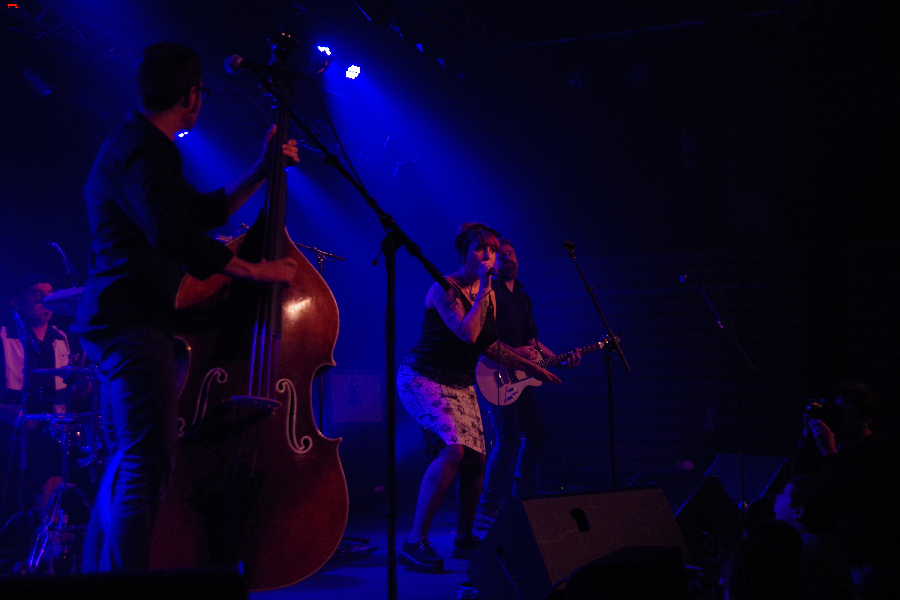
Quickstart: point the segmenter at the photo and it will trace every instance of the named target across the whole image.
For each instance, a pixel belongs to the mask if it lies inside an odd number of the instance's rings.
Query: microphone
[[[497,270],[493,267],[492,267],[488,269],[487,273],[488,275],[499,279],[499,274]]]
[[[242,70],[257,73],[271,73],[277,71],[277,67],[270,65],[245,59],[238,54],[234,54],[225,59],[224,66],[226,72],[233,75]]]
[[[574,243],[567,240],[564,240],[562,245],[565,249],[569,250],[573,250],[575,249],[575,245]]]
[[[60,247],[59,245],[51,241],[44,245],[53,247],[61,256],[66,267],[66,274],[71,280],[70,285],[74,286],[79,276],[76,270],[65,253]]]

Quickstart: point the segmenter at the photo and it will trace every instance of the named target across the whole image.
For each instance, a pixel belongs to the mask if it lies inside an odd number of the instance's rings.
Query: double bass
[[[287,160],[278,153],[269,176],[265,208],[249,231],[228,243],[238,256],[251,262],[291,257],[299,264],[295,278],[288,287],[255,283],[216,275],[202,282],[186,275],[177,294],[176,307],[180,309],[185,353],[189,360],[179,400],[179,432],[170,479],[164,489],[151,548],[151,569],[242,565],[249,590],[267,590],[291,585],[315,572],[330,558],[339,543],[348,519],[347,487],[337,450],[340,440],[324,437],[315,423],[311,401],[312,379],[334,364],[333,355],[339,322],[336,300],[322,277],[289,239],[285,226]],[[283,104],[290,103],[292,80],[287,62],[296,42],[284,31],[274,38],[271,81]],[[280,149],[290,130],[290,115],[281,107],[270,149]]]

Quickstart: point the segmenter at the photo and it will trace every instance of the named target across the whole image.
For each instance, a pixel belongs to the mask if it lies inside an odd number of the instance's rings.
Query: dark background
[[[836,380],[851,378],[874,384],[894,399],[897,389],[897,204],[896,49],[897,3],[885,1],[540,1],[196,2],[127,3],[63,0],[19,3],[19,8],[0,9],[0,284],[22,269],[48,271],[67,286],[64,266],[47,241],[59,243],[83,277],[90,239],[80,190],[103,138],[138,102],[132,75],[142,47],[160,40],[182,41],[199,51],[212,92],[195,132],[180,142],[188,177],[204,190],[227,184],[254,160],[273,113],[250,75],[228,76],[218,65],[233,52],[264,62],[268,55],[266,38],[286,25],[302,33],[307,48],[324,43],[336,52],[333,65],[314,81],[367,188],[445,273],[458,267],[451,242],[462,221],[484,221],[514,240],[543,341],[558,352],[597,341],[605,330],[561,241],[576,242],[578,259],[634,370],[629,375],[613,360],[619,483],[643,470],[670,467],[680,458],[707,464],[718,452],[736,452],[739,437],[751,454],[788,455],[806,398],[828,397]],[[315,151],[303,150],[303,165],[290,173],[290,236],[348,259],[327,265],[326,277],[341,307],[341,333],[329,375],[323,431],[343,438],[342,455],[355,507],[376,505],[384,482],[384,269],[372,267],[383,234],[373,214]],[[540,471],[544,490],[609,484],[609,443],[604,364],[598,352],[538,393],[553,437]],[[417,338],[429,276],[403,252],[398,256],[398,360]],[[426,461],[417,427],[400,407],[398,431],[401,500],[412,502]],[[297,109],[331,147],[337,148],[310,86],[299,87]],[[226,230],[253,219],[261,201],[258,194]],[[697,285],[678,281],[685,274],[701,285],[726,325],[723,331]],[[351,62],[363,69],[355,82],[342,77]]]

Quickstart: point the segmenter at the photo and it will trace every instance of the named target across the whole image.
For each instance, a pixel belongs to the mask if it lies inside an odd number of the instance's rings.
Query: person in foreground
[[[229,186],[209,193],[200,193],[183,177],[181,156],[173,141],[176,134],[193,128],[209,90],[203,86],[203,75],[198,55],[182,44],[160,43],[145,48],[136,74],[143,109],[136,111],[104,141],[86,184],[85,197],[92,234],[88,279],[73,329],[83,337],[85,349],[100,368],[103,416],[110,452],[86,537],[83,561],[83,571],[140,571],[149,567],[150,548],[161,492],[170,471],[170,461],[176,437],[176,366],[173,335],[175,293],[185,272],[203,280],[217,273],[264,283],[289,283],[297,267],[292,259],[251,264],[235,256],[231,250],[206,236],[204,231],[222,225],[260,187],[268,173],[274,150],[269,147],[248,171]],[[295,165],[298,160],[295,140],[279,149]],[[275,129],[269,130],[266,147]]]
[[[802,539],[802,547],[799,566],[799,584],[802,597],[806,600],[852,600],[857,597],[849,566],[837,541],[831,533],[838,512],[838,503],[832,483],[825,476],[799,475],[791,478],[784,488],[783,492],[776,497],[774,508],[776,520],[787,522],[800,532]]]
[[[733,550],[725,565],[724,576],[724,600],[800,600],[799,568],[802,549],[802,538],[798,530],[787,523],[770,518],[751,527]]]
[[[428,538],[430,526],[438,507],[455,478],[459,473],[457,528],[453,552],[453,558],[468,558],[481,541],[472,532],[484,475],[485,447],[481,417],[474,387],[475,366],[482,353],[505,365],[513,366],[543,381],[559,383],[559,379],[541,367],[517,354],[507,345],[497,341],[496,310],[491,274],[499,245],[497,232],[479,223],[465,223],[454,241],[462,265],[460,269],[445,277],[451,288],[446,291],[435,282],[426,295],[421,338],[399,370],[397,383],[401,401],[423,429],[429,445],[433,445],[436,455],[426,470],[419,490],[412,529],[398,554],[398,561],[412,570],[427,573],[441,573],[445,569],[443,561]]]
[[[838,501],[838,510],[834,530],[836,539],[846,554],[859,597],[863,600],[895,598],[900,570],[900,514],[897,509],[900,504],[900,468],[889,399],[870,386],[858,382],[844,381],[838,384],[835,401],[811,404],[804,417],[805,427],[795,455],[795,473],[823,474],[832,481]]]

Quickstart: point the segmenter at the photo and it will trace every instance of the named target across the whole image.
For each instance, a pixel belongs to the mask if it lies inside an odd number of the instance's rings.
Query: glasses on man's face
[[[44,298],[48,296],[52,292],[46,292],[42,290],[28,290],[21,295],[36,304],[40,304]]]

